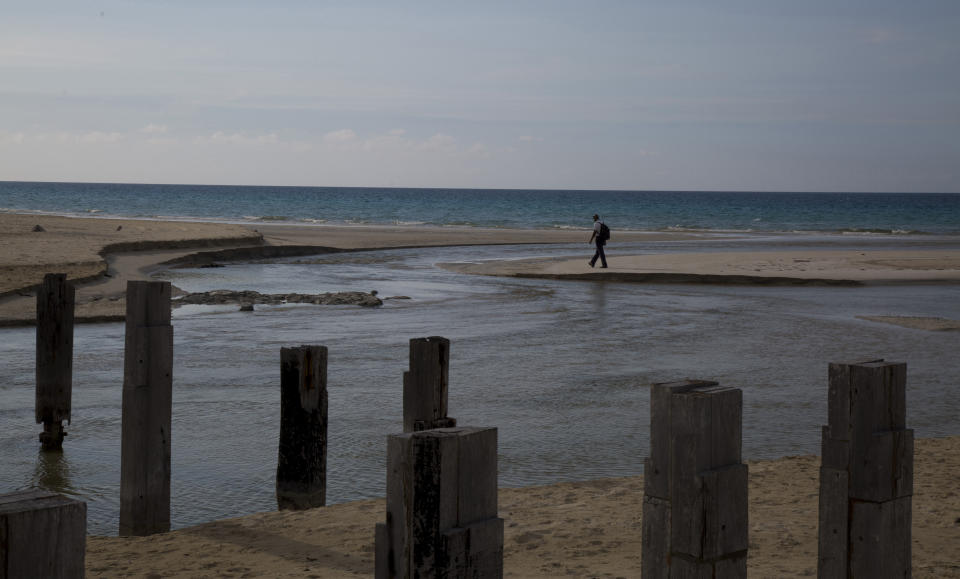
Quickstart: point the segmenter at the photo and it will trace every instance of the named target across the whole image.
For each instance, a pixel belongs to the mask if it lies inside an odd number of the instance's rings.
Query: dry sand
[[[300,512],[272,512],[205,524],[147,538],[88,537],[87,577],[372,577],[374,558],[374,525],[386,517],[383,499],[353,502]],[[642,476],[514,489],[500,489],[499,514],[505,521],[504,574],[509,577],[640,577]],[[750,533],[748,566],[750,578],[816,576],[819,458],[812,455],[749,463]],[[916,440],[912,537],[914,578],[960,577],[960,437]]]

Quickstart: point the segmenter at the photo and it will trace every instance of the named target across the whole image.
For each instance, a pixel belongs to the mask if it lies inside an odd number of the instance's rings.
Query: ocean
[[[604,283],[467,276],[438,267],[440,263],[580,255],[587,260],[591,249],[584,243],[404,249],[343,253],[231,264],[221,268],[161,270],[156,276],[190,292],[222,288],[267,292],[377,290],[381,297],[404,296],[376,308],[295,305],[264,307],[249,315],[233,307],[187,306],[173,311],[175,347],[172,446],[172,519],[174,528],[276,508],[274,489],[279,421],[279,348],[316,343],[329,347],[329,413],[328,503],[385,495],[385,435],[401,430],[401,391],[410,338],[438,335],[450,338],[450,414],[461,424],[499,428],[499,485],[517,486],[640,474],[649,449],[649,384],[690,378],[715,380],[744,391],[743,454],[748,461],[819,452],[820,427],[826,423],[827,363],[879,358],[908,362],[908,425],[920,436],[960,435],[956,376],[960,375],[960,333],[916,330],[864,320],[861,316],[927,316],[960,319],[960,287],[953,285],[885,285],[858,287],[765,287]],[[5,211],[148,218],[329,224],[411,224],[424,227],[588,228],[592,213],[600,212],[614,229],[699,231],[685,240],[610,243],[607,254],[614,263],[618,254],[797,249],[927,249],[960,246],[960,195],[924,195],[425,190],[44,184],[0,183],[0,206]],[[87,500],[89,532],[115,535],[118,523],[123,324],[80,324],[75,329],[73,416],[62,454],[40,452],[34,420],[34,329],[0,328],[0,492],[45,487]]]
[[[313,224],[351,224],[448,226],[551,229],[589,228],[592,214],[599,213],[613,229],[648,231],[765,232],[821,232],[863,234],[960,234],[960,194],[708,192],[427,189],[304,187],[264,187],[64,183],[0,182],[0,211],[37,212],[73,215],[250,222],[283,222]]]

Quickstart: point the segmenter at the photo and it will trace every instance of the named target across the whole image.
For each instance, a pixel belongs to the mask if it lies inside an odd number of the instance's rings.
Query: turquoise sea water
[[[243,314],[234,307],[186,306],[173,313],[175,344],[172,443],[172,520],[174,528],[273,509],[279,421],[279,348],[316,343],[329,347],[329,413],[328,502],[333,503],[384,495],[386,435],[401,430],[402,384],[410,338],[439,335],[451,338],[450,413],[462,424],[499,428],[499,485],[517,486],[640,474],[649,449],[649,384],[690,378],[714,380],[743,389],[743,457],[749,460],[819,452],[821,426],[826,424],[828,362],[883,358],[908,363],[907,423],[920,437],[959,435],[960,332],[933,332],[868,321],[863,316],[922,316],[960,319],[960,284],[848,287],[766,287],[600,283],[461,275],[437,266],[441,263],[571,256],[590,257],[591,247],[579,244],[454,247],[351,252],[158,272],[155,276],[188,291],[251,289],[267,293],[377,290],[382,297],[406,296],[373,309],[341,306],[274,305]],[[337,223],[420,223],[424,226],[587,227],[596,210],[615,228],[650,230],[689,228],[703,232],[680,240],[611,242],[607,253],[613,267],[621,254],[809,249],[939,249],[960,247],[960,195],[872,195],[752,193],[548,192],[261,188],[0,183],[0,206],[6,210],[60,214],[244,221],[249,217]],[[75,329],[72,420],[62,454],[41,452],[34,417],[34,328],[0,328],[0,492],[39,487],[79,497],[88,503],[88,529],[95,534],[117,533],[124,324],[79,324]]]
[[[0,182],[0,211],[32,211],[84,215],[242,221],[277,221],[342,224],[393,224],[522,228],[588,228],[591,215],[598,212],[615,229],[650,231],[683,230],[710,231],[893,233],[960,233],[960,194],[705,192],[518,190],[428,189],[306,187],[264,187]]]

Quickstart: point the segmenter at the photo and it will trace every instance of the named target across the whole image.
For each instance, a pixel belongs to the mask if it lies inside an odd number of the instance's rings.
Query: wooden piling
[[[642,575],[644,579],[682,577],[745,577],[748,541],[747,466],[741,463],[742,393],[739,389],[720,386],[714,382],[686,381],[654,385],[651,392],[651,422],[650,457],[646,459],[644,472],[645,484],[642,519]]]
[[[119,531],[120,536],[140,536],[169,531],[170,525],[170,487],[173,339],[170,304],[171,288],[169,282],[152,282],[130,281],[127,286],[127,297],[124,378],[122,398],[121,483],[120,495],[121,501]]]
[[[906,400],[906,364],[875,360],[861,363],[833,363],[829,364],[828,425],[822,428],[822,463],[820,477],[818,576],[822,579],[845,579],[859,577],[909,577],[911,573],[911,532],[913,480],[913,430],[905,428]]]
[[[411,432],[436,428],[452,427],[456,425],[455,419],[448,417],[448,392],[450,343],[448,339],[438,336],[410,339],[410,368],[403,376],[403,432]]]
[[[47,491],[29,490],[0,495],[0,578],[27,578],[72,579],[85,576],[86,503]]]
[[[70,422],[71,416],[73,343],[75,296],[75,287],[66,280],[66,274],[46,274],[37,295],[36,360],[36,398],[35,411],[37,424],[44,424],[44,431],[38,436],[44,450],[57,450],[62,448],[62,443],[66,433],[63,428],[63,421]]]
[[[325,505],[328,407],[327,380],[327,348],[323,346],[302,346],[295,348],[281,348],[281,420],[276,487],[277,504],[280,509],[306,509]]]
[[[493,428],[454,427],[399,434],[388,437],[387,505],[386,522],[377,524],[375,536],[375,575],[376,579],[399,578],[499,578],[503,576],[503,520],[497,517],[497,430]]]

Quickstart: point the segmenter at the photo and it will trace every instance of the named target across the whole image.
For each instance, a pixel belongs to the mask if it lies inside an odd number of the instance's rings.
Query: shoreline
[[[303,511],[264,512],[192,526],[148,537],[87,536],[86,576],[107,578],[137,575],[172,577],[218,576],[223,577],[355,577],[372,575],[374,560],[374,525],[386,516],[383,497],[345,503]],[[527,487],[499,489],[498,514],[504,521],[504,569],[506,577],[554,577],[558,576],[639,577],[641,559],[643,475]],[[751,577],[815,576],[816,572],[818,512],[819,456],[807,455],[748,462],[750,546],[747,565]],[[960,473],[960,436],[916,439],[915,448],[912,536],[914,578],[960,577],[960,498],[953,488]]]
[[[304,225],[296,224],[243,224],[0,213],[0,327],[35,324],[35,292],[45,273],[65,273],[77,287],[75,322],[122,321],[125,312],[124,289],[126,281],[150,279],[150,274],[165,267],[210,265],[222,261],[242,261],[336,252],[452,246],[543,244],[584,244],[581,257],[437,265],[461,273],[564,280],[681,284],[797,285],[839,285],[940,283],[960,285],[960,238],[937,239],[936,249],[855,251],[822,249],[831,245],[818,243],[808,250],[708,252],[698,251],[634,255],[616,254],[616,243],[706,240],[713,239],[703,234],[618,231],[608,270],[592,269],[585,262],[594,249],[587,242],[590,230],[493,229],[458,227]]]

